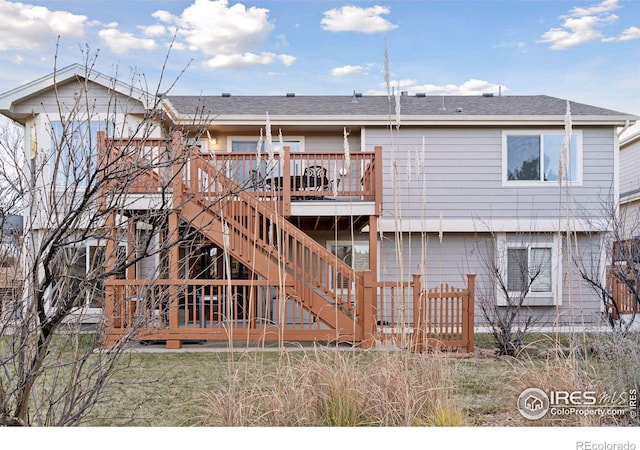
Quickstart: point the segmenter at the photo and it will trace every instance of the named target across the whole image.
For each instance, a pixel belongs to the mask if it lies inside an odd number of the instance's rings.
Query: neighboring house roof
[[[326,121],[347,120],[353,123],[388,123],[395,120],[395,99],[384,96],[297,96],[293,95],[273,96],[236,96],[224,95],[218,96],[169,96],[165,98],[167,108],[175,121],[193,121],[194,116],[209,116],[213,123],[241,121],[264,123],[266,114],[282,123],[306,120]],[[428,122],[453,122],[521,121],[545,123],[563,121],[566,111],[567,100],[544,95],[524,96],[443,96],[401,95],[400,100],[401,122],[420,124]],[[584,124],[592,122],[624,125],[626,121],[640,119],[633,115],[570,101],[572,119]]]
[[[98,84],[125,96],[133,98],[141,102],[145,110],[151,107],[150,101],[153,97],[141,90],[120,81],[113,77],[106,76],[94,70],[90,70],[85,66],[78,64],[74,64],[4,93],[0,94],[0,113],[18,122],[23,123],[27,114],[16,111],[16,105],[29,98],[36,97],[46,91],[53,88],[56,84],[61,85],[74,80],[79,80],[88,79],[92,82]]]
[[[637,124],[628,128],[624,130],[620,136],[619,141],[619,145],[621,150],[626,147],[640,140],[640,123]]]

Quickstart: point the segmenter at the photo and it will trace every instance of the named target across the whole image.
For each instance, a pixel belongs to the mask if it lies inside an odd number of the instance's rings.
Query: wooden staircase
[[[191,154],[189,160],[187,174],[174,193],[174,206],[178,207],[181,219],[263,279],[281,279],[287,297],[296,298],[298,304],[326,325],[327,339],[348,340],[361,340],[363,333],[355,307],[357,303],[355,285],[356,275],[353,269],[288,221],[283,214],[277,196],[261,197],[235,182],[226,175],[223,167],[219,168],[196,154]]]

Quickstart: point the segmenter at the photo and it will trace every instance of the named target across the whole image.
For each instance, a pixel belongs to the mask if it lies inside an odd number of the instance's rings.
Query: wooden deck
[[[165,340],[168,348],[179,348],[184,340],[338,341],[370,348],[385,335],[380,323],[386,323],[384,303],[392,283],[379,283],[376,279],[377,218],[382,209],[382,149],[351,154],[348,162],[343,152],[312,152],[290,153],[288,149],[269,161],[252,154],[203,154],[194,147],[184,147],[179,133],[175,133],[170,143],[154,140],[136,147],[145,154],[127,154],[126,164],[147,164],[149,169],[144,176],[118,187],[134,194],[163,194],[168,197],[166,242],[179,242],[185,229],[189,230],[223,251],[226,268],[232,259],[249,270],[248,279],[186,279],[178,245],[169,246],[162,279],[138,279],[132,268],[124,280],[109,279],[105,284],[105,309],[109,333],[105,345],[111,345],[126,335],[146,340]],[[370,227],[370,271],[356,272],[290,221],[292,202],[336,201],[346,199],[352,202],[373,202],[375,209],[366,219]],[[454,316],[438,314],[423,317],[412,325],[420,340],[413,347],[419,350],[430,345],[428,339],[453,342],[452,346],[472,351],[468,333],[473,327],[473,319],[468,319],[468,293],[465,313]],[[422,290],[417,278],[411,284],[395,283],[402,289],[411,289],[412,307],[424,312],[428,307],[412,299],[432,299],[436,295]],[[106,140],[103,134],[99,142],[105,159],[129,151],[130,143]],[[115,213],[106,218],[112,234],[107,254],[113,254],[113,247],[118,238]],[[467,329],[464,336],[445,335],[442,330],[460,324]],[[441,322],[439,334],[418,332],[434,320]],[[178,156],[171,167],[161,164],[163,151]],[[137,214],[128,215],[129,230],[136,230]],[[135,233],[128,232],[128,248],[133,252]],[[122,217],[131,212],[123,210]]]

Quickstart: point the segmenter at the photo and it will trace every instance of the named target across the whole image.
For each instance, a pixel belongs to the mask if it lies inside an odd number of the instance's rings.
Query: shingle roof
[[[387,116],[395,113],[394,98],[389,99],[385,96],[232,96],[166,96],[178,115],[188,116],[198,112],[217,115],[250,116],[263,115],[268,112],[270,116],[291,116],[295,115],[314,116]],[[425,96],[403,95],[401,99],[401,113],[405,116],[449,116],[453,115],[490,116],[563,116],[566,111],[566,100],[543,95],[525,96]],[[572,116],[624,116],[628,114],[570,101]]]

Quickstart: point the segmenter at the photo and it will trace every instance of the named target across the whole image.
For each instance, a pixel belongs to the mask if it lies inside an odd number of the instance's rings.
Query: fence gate
[[[469,352],[474,352],[474,306],[475,274],[468,274],[466,288],[458,288],[445,284],[429,289],[422,289],[419,275],[414,275],[412,282],[377,282],[378,299],[377,310],[377,338],[382,341],[392,340],[403,347],[410,347],[417,351],[422,351],[428,348],[447,349],[457,349]]]

